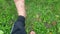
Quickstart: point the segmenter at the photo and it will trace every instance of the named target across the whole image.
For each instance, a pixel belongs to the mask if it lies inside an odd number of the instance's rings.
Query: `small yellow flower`
[[[52,34],[52,31],[50,31],[49,34]]]

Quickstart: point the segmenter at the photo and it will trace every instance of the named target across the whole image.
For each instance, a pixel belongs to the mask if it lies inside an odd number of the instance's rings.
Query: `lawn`
[[[26,10],[27,14],[26,21],[26,30],[27,34],[29,34],[30,31],[33,30],[37,33],[35,34],[60,34],[60,0],[25,0]],[[10,34],[12,26],[16,20],[17,18],[18,17],[16,8],[14,3],[13,0],[0,0],[0,34],[4,33],[5,34]]]

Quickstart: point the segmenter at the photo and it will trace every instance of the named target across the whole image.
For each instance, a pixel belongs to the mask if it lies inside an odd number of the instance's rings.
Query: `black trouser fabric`
[[[22,16],[18,16],[18,18],[16,22],[15,21],[14,26],[12,30],[11,34],[26,34],[25,27],[25,18]]]

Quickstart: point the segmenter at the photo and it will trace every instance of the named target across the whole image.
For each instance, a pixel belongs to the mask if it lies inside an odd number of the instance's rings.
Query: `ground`
[[[26,24],[25,22],[26,26],[26,30],[27,34],[29,34],[30,31],[33,30],[37,33],[35,34],[60,34],[60,0],[25,0],[26,4],[25,2],[27,15],[26,20]],[[9,34],[11,31],[12,26],[17,19],[18,15],[17,16],[17,11],[14,3],[13,0],[0,0],[0,34],[4,33],[5,34]]]

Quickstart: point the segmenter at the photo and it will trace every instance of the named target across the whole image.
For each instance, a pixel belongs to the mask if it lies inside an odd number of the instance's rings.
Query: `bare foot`
[[[31,31],[30,34],[37,34],[33,31]]]

